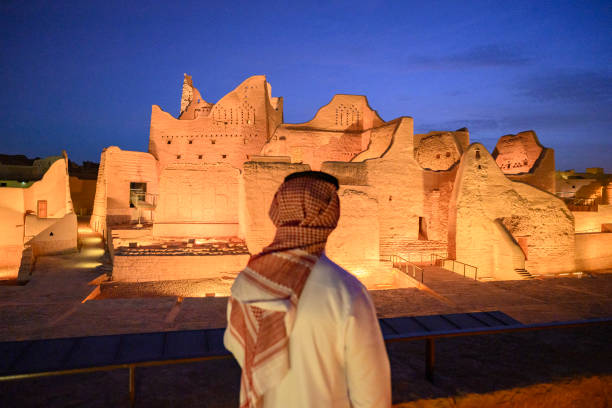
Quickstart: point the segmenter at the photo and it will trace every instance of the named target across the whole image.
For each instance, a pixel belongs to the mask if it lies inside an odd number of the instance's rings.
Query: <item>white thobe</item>
[[[313,268],[300,297],[293,329],[290,334],[289,343],[290,369],[278,386],[266,392],[263,397],[263,408],[284,407],[298,408],[349,407],[371,407],[382,408],[391,406],[391,390],[389,361],[373,304],[365,287],[352,275],[331,261],[323,254]]]

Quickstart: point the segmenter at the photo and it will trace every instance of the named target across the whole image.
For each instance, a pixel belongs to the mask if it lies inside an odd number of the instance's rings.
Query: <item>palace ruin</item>
[[[503,136],[491,155],[480,143],[470,144],[468,129],[414,134],[411,116],[384,121],[369,105],[365,95],[335,95],[309,122],[298,124],[283,123],[283,98],[272,96],[271,87],[264,76],[251,76],[215,104],[205,101],[189,76],[185,75],[179,114],[177,119],[154,104],[152,109],[148,152],[126,151],[111,145],[101,155],[91,227],[105,236],[113,259],[113,280],[135,282],[208,278],[229,283],[251,254],[257,252],[272,240],[274,228],[266,213],[276,189],[287,174],[308,169],[325,171],[339,178],[342,213],[338,228],[330,237],[327,251],[330,257],[362,279],[369,288],[395,287],[400,283],[387,260],[394,254],[407,260],[452,259],[477,267],[479,278],[500,280],[519,279],[535,274],[557,274],[589,269],[595,257],[597,266],[612,266],[612,247],[600,244],[610,237],[601,226],[598,237],[576,238],[575,217],[557,192],[553,150],[542,146],[533,131]],[[610,194],[604,194],[594,223],[603,226],[610,221]],[[598,246],[596,254],[583,252],[583,246]]]

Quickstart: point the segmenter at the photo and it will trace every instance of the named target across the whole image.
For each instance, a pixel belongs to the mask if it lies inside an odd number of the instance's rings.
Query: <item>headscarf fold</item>
[[[305,172],[290,175],[276,192],[269,211],[269,215],[277,229],[273,242],[260,253],[252,256],[244,270],[239,274],[234,283],[228,305],[228,326],[225,337],[225,345],[232,352],[242,368],[240,400],[240,408],[255,408],[260,406],[263,394],[281,381],[289,370],[289,355],[288,342],[296,314],[298,301],[312,268],[324,250],[328,236],[336,227],[340,213],[337,183],[330,182],[331,175],[317,172]]]

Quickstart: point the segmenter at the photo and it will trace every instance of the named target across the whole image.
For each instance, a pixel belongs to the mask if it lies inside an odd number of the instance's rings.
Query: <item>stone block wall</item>
[[[231,274],[235,276],[248,263],[249,255],[231,255],[209,256],[186,255],[182,256],[125,256],[115,255],[112,274],[113,281],[130,282],[139,282],[217,278],[223,274]]]

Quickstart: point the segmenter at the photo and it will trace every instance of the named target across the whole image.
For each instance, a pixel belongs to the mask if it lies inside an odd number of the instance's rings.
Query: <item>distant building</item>
[[[63,156],[54,156],[29,161],[22,155],[17,161],[3,156],[0,165],[0,254],[0,279],[28,279],[33,258],[40,255],[56,254],[77,249],[77,220],[73,209],[70,191],[68,171],[68,160],[64,151]]]

